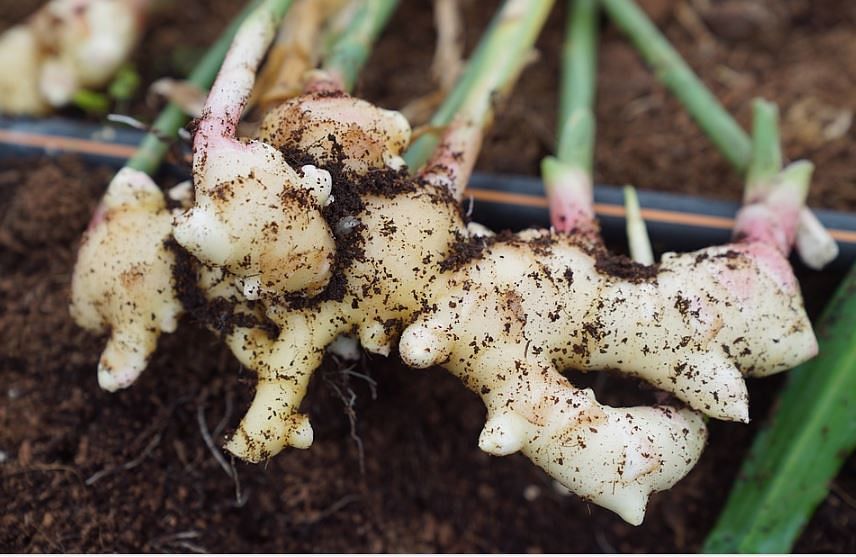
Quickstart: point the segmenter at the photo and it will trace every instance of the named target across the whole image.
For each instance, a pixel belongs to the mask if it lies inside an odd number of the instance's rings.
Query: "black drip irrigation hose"
[[[143,132],[133,128],[86,123],[60,118],[34,120],[0,117],[0,169],[4,160],[42,154],[73,153],[90,162],[118,166],[123,164],[143,137]],[[640,190],[638,196],[654,250],[658,253],[669,251],[690,251],[728,242],[734,217],[739,207],[737,202],[720,201],[694,196]],[[549,226],[549,216],[541,180],[534,177],[475,173],[464,196],[470,198],[473,219],[495,230],[518,230],[532,226]],[[606,242],[614,246],[626,246],[623,191],[619,186],[597,185],[594,192],[595,206]],[[817,217],[833,234],[840,246],[840,255],[825,270],[843,274],[856,260],[856,214],[827,210],[815,210]],[[178,175],[187,174],[187,167],[167,166],[165,171]],[[794,256],[792,263],[799,270],[801,265]],[[178,150],[188,156],[188,148]]]

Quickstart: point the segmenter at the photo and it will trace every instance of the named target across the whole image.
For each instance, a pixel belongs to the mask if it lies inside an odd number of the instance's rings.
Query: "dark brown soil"
[[[491,458],[476,447],[485,412],[478,399],[442,370],[412,371],[372,356],[353,369],[377,382],[376,398],[366,380],[329,361],[315,377],[307,405],[316,433],[315,445],[307,451],[288,450],[262,467],[235,463],[240,486],[220,467],[203,440],[203,429],[222,438],[222,426],[233,428],[249,401],[250,377],[211,334],[185,323],[180,332],[164,338],[151,368],[132,389],[112,396],[97,389],[95,366],[102,341],[76,328],[67,313],[69,280],[78,239],[111,173],[66,159],[52,163],[0,166],[0,449],[0,549],[8,551],[516,551],[575,552],[626,551],[695,551],[712,525],[748,445],[774,401],[783,376],[751,382],[753,424],[711,423],[710,444],[697,468],[672,491],[653,497],[644,526],[632,528],[608,512],[557,492],[548,477],[522,457]],[[746,125],[751,98],[759,94],[781,103],[787,156],[812,158],[818,166],[812,200],[821,206],[856,209],[854,129],[835,139],[818,132],[818,124],[839,110],[852,110],[856,71],[856,5],[846,0],[772,2],[719,0],[710,13],[698,12],[708,32],[692,31],[685,9],[703,2],[646,0],[646,8],[725,103]],[[741,183],[616,31],[604,25],[599,76],[597,178],[603,182],[700,193],[713,197],[737,198]],[[541,59],[529,68],[498,120],[479,163],[480,170],[532,174],[552,147],[557,59],[564,18],[560,1],[539,43]],[[427,76],[434,45],[428,0],[403,2],[365,71],[357,93],[394,109],[434,88]],[[145,81],[183,74],[239,5],[229,0],[164,1],[136,58]],[[797,551],[856,552],[856,459],[851,457],[796,547]],[[606,375],[588,378],[607,404],[642,396],[637,384]],[[498,2],[465,0],[468,45],[474,44]],[[0,9],[0,29],[21,18],[36,2],[6,2]],[[356,440],[352,435],[347,408],[336,392],[355,391]],[[802,278],[818,292],[829,293],[835,278],[813,273]],[[150,118],[157,110],[140,97],[129,111]],[[813,295],[806,301],[815,314],[825,299]]]
[[[69,279],[77,243],[110,172],[86,169],[73,159],[4,170],[2,177],[0,315],[0,461],[0,492],[5,503],[0,515],[0,549],[19,551],[168,551],[205,549],[212,551],[695,551],[713,522],[760,420],[749,426],[712,422],[710,443],[698,467],[673,490],[653,497],[644,526],[631,528],[609,512],[558,493],[547,476],[522,457],[492,458],[476,448],[485,413],[479,400],[443,370],[413,371],[378,357],[368,357],[351,371],[331,360],[315,376],[306,404],[316,430],[316,442],[309,451],[288,450],[263,466],[235,465],[240,488],[219,465],[205,443],[203,430],[220,439],[224,427],[234,427],[249,400],[251,378],[213,336],[186,321],[178,334],[165,337],[149,370],[131,389],[112,395],[98,389],[94,370],[102,341],[76,328],[68,314]],[[856,482],[852,458],[803,538],[802,550],[856,550],[852,525],[856,517],[851,498]],[[587,377],[606,403],[626,403],[650,393],[636,383],[611,376]],[[782,377],[751,383],[754,418],[767,414]],[[356,396],[352,409],[341,400],[351,388]],[[347,417],[353,410],[355,438]]]

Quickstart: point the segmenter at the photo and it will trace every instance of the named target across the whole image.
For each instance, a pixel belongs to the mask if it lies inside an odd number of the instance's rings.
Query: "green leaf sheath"
[[[562,53],[562,65],[557,145],[557,157],[561,162],[566,163],[591,175],[594,155],[595,127],[594,108],[596,85],[597,40],[598,31],[597,22],[598,9],[596,0],[568,0],[568,23]]]
[[[789,551],[816,508],[827,494],[829,481],[835,476],[850,452],[856,448],[856,265],[842,282],[816,326],[819,340],[819,356],[792,371],[779,400],[778,409],[756,439],[739,473],[724,510],[703,546],[705,552],[750,552],[785,553]]]
[[[188,122],[188,117],[178,105],[170,103],[164,109],[152,125],[152,132],[145,136],[134,155],[129,160],[125,166],[153,175],[157,171],[169,147],[167,140],[175,138],[180,128]],[[262,4],[262,0],[252,0],[247,5],[230,24],[219,38],[206,53],[188,77],[188,82],[207,90],[212,84],[239,27],[246,17]],[[274,5],[275,12],[285,13],[292,0],[278,0],[268,3]]]
[[[373,45],[385,26],[398,4],[398,0],[363,0],[345,30],[337,36],[330,50],[325,57],[322,68],[332,74],[340,77],[346,91],[352,91],[358,75],[369,56]]]
[[[782,168],[782,158],[779,129],[779,115],[777,105],[760,99],[754,99],[753,106],[752,148],[751,162],[747,172],[745,196],[744,201],[753,201],[767,193],[775,178]]]
[[[752,154],[751,139],[721,105],[633,0],[600,0],[605,10],[611,18],[628,36],[642,56],[653,69],[657,77],[680,101],[721,152],[740,173],[744,174],[749,167]]]
[[[527,61],[531,50],[553,4],[553,0],[508,0],[494,17],[454,88],[434,115],[430,123],[438,128],[448,125],[456,116],[469,119],[484,126],[488,124],[495,95],[504,93],[511,88]],[[410,146],[404,157],[411,171],[415,171],[427,161],[440,141],[437,133],[431,132],[423,135]]]

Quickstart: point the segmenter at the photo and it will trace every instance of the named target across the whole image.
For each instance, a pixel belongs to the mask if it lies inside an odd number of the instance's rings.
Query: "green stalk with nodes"
[[[553,0],[507,0],[494,18],[454,88],[431,119],[430,125],[435,128],[442,128],[451,124],[454,119],[467,120],[484,128],[489,122],[496,97],[504,95],[511,87],[527,62],[533,44],[544,23],[553,4]],[[415,172],[429,159],[439,143],[439,136],[434,130],[424,134],[411,144],[404,157],[410,169]]]
[[[768,194],[775,179],[782,167],[782,155],[779,138],[778,109],[775,104],[759,99],[754,99],[753,107],[752,158],[746,174],[746,181],[744,191],[744,204],[756,201]]]
[[[560,91],[557,148],[557,159],[591,174],[594,156],[595,120],[593,112],[596,88],[596,71],[598,30],[597,26],[598,10],[596,0],[570,0],[568,4],[569,16],[562,52],[562,67]]]
[[[750,138],[704,85],[678,53],[633,0],[600,0],[605,10],[613,20],[628,36],[641,55],[652,68],[656,76],[680,101],[720,151],[739,172],[745,173],[751,163],[752,149]]]

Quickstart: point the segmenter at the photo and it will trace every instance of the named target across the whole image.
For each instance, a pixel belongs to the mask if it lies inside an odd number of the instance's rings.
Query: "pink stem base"
[[[440,187],[446,187],[459,202],[462,198],[463,194],[477,160],[483,139],[483,131],[481,127],[470,122],[459,120],[455,120],[448,126],[432,156],[418,175],[419,180]]]

